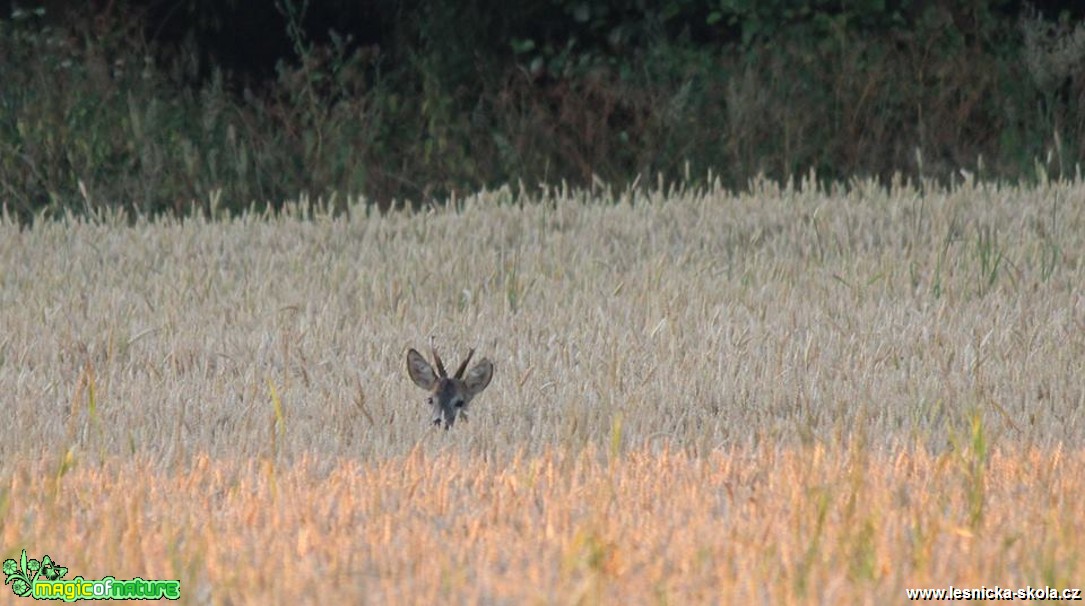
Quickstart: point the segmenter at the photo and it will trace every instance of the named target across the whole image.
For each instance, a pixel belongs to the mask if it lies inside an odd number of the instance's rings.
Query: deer
[[[406,357],[408,374],[415,385],[431,393],[426,400],[433,410],[432,424],[449,430],[460,416],[467,422],[466,412],[471,401],[488,386],[493,376],[494,364],[484,357],[463,376],[475,351],[472,347],[453,376],[449,377],[442,361],[431,339],[430,345],[436,369],[415,349],[410,348]]]

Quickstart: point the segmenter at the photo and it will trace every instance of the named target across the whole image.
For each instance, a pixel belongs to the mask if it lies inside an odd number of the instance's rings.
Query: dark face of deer
[[[432,409],[432,422],[436,425],[443,425],[445,429],[451,428],[459,417],[466,419],[466,411],[472,399],[487,387],[493,375],[493,364],[486,359],[482,360],[463,376],[474,350],[471,350],[452,377],[448,377],[443,364],[435,349],[432,350],[437,372],[415,349],[409,349],[407,356],[407,367],[409,376],[416,385],[431,392],[427,400]]]
[[[443,425],[447,429],[451,428],[458,416],[465,413],[470,399],[464,397],[464,389],[462,385],[458,385],[456,379],[440,378],[432,394],[427,400],[433,410],[433,425]]]

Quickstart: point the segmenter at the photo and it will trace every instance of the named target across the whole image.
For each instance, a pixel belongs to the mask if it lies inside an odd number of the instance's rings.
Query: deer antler
[[[431,335],[430,339],[431,351],[432,352],[439,375],[442,378],[447,378],[447,373],[442,361],[438,354],[435,346],[433,337]]]
[[[470,360],[474,353],[476,349],[471,348],[465,359],[462,361],[455,374],[455,379],[462,379],[464,373]]]

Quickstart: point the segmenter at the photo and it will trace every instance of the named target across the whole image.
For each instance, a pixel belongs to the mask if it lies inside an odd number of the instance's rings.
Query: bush
[[[818,0],[803,3],[672,0],[661,5],[553,0],[510,6],[485,3],[399,3],[379,16],[380,22],[399,24],[377,42],[330,30],[311,35],[306,3],[277,2],[289,50],[264,80],[208,62],[208,49],[166,41],[148,43],[145,14],[132,11],[47,22],[40,12],[18,12],[0,23],[0,194],[7,209],[22,219],[114,207],[146,214],[231,211],[272,207],[302,195],[325,201],[359,195],[383,207],[402,201],[428,203],[453,193],[513,182],[628,183],[640,176],[695,180],[711,173],[737,188],[758,174],[782,180],[812,170],[826,180],[863,176],[950,179],[962,168],[993,178],[1014,180],[1071,173],[1082,159],[1085,28],[1028,14],[1019,18],[1006,10],[1006,2],[971,3],[968,8],[914,7],[872,0],[844,8]],[[203,6],[207,10],[243,10],[228,3]],[[220,21],[203,13],[193,27]]]

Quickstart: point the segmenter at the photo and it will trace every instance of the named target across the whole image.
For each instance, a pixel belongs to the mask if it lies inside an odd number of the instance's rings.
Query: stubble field
[[[908,588],[1085,587],[1085,379],[1085,183],[1066,182],[1026,189],[965,183],[949,191],[856,183],[832,191],[758,183],[742,196],[716,190],[488,192],[431,212],[378,214],[356,205],[347,216],[301,213],[216,221],[60,221],[27,228],[0,221],[0,559],[50,556],[73,576],[180,580],[185,603],[901,603]],[[424,395],[406,376],[405,351],[426,348],[431,335],[450,366],[473,346],[497,365],[492,384],[471,404],[470,419],[446,432],[430,426]]]

